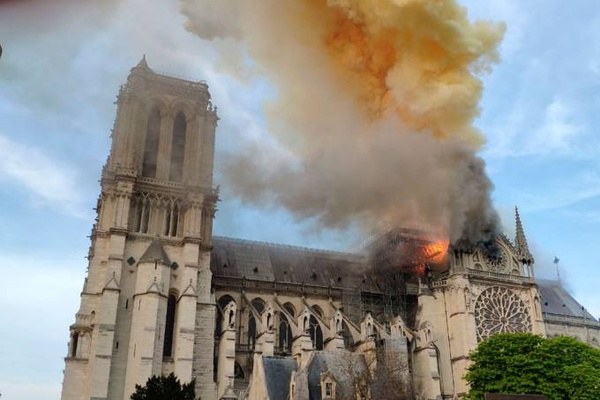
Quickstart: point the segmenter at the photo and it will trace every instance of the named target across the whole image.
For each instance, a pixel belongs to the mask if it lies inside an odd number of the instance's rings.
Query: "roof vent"
[[[177,262],[173,262],[171,265],[171,268],[174,270],[176,270],[179,266]]]
[[[311,274],[311,278],[314,280],[316,280],[317,276],[317,274],[316,270],[313,269]]]
[[[135,264],[136,260],[134,259],[136,258],[130,257],[127,259],[127,263],[130,265],[131,265]]]
[[[258,272],[258,267],[254,267],[253,271],[256,273]]]

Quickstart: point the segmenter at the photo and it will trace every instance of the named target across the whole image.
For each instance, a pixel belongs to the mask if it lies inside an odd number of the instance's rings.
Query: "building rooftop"
[[[537,282],[541,298],[541,304],[542,312],[546,313],[578,318],[583,318],[587,320],[597,321],[585,308],[566,291],[558,281],[542,279],[538,279]]]

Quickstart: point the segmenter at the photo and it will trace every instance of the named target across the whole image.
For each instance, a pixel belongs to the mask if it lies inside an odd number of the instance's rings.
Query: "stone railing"
[[[435,288],[439,287],[443,287],[447,285],[447,279],[439,279],[441,280],[436,280],[431,283],[431,286]]]
[[[165,180],[155,178],[147,177],[143,177],[141,176],[136,179],[140,183],[153,184],[155,185],[166,186],[174,188],[182,189],[185,187],[184,186],[181,182],[177,182]]]
[[[498,279],[503,280],[507,280],[520,283],[533,282],[533,279],[529,277],[499,273],[490,271],[485,271],[467,268],[467,273],[468,275],[481,277]]]
[[[237,288],[246,290],[282,292],[289,292],[304,293],[314,295],[328,296],[335,295],[341,297],[342,289],[337,287],[329,287],[296,283],[268,281],[253,280],[235,277],[214,276],[214,285],[218,287],[231,289],[232,288]]]

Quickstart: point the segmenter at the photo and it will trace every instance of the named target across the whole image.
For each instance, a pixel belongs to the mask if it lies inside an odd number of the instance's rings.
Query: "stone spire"
[[[519,260],[528,265],[532,264],[534,261],[533,257],[529,250],[527,241],[517,207],[515,205],[515,213],[516,231],[515,244],[518,254]]]

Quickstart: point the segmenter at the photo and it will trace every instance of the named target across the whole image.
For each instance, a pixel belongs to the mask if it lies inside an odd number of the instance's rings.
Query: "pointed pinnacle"
[[[518,207],[515,206],[515,217],[516,229],[515,246],[518,252],[518,256],[522,262],[529,264],[533,263],[533,257],[529,250],[527,241],[522,224],[518,210]]]

